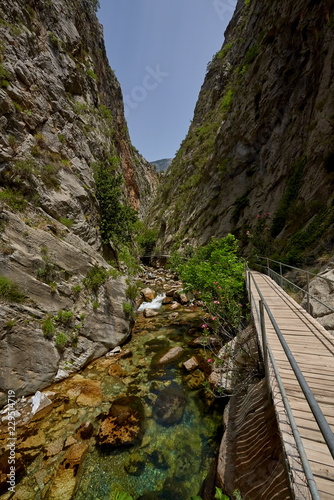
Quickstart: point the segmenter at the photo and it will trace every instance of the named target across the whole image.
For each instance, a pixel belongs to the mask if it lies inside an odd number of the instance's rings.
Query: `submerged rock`
[[[186,384],[190,390],[195,390],[200,388],[204,385],[205,377],[202,371],[198,369],[196,369],[183,378]]]
[[[142,290],[141,289],[141,293],[145,301],[149,301],[153,300],[156,296],[156,292],[150,288],[147,287]]]
[[[140,454],[137,454],[132,456],[129,460],[124,466],[124,470],[125,470],[127,474],[134,476],[140,476],[143,472],[145,468],[145,462]]]
[[[148,457],[152,464],[157,468],[163,470],[167,470],[169,467],[168,463],[163,453],[159,450],[154,450],[153,452],[148,454]]]
[[[159,314],[158,312],[154,310],[149,308],[145,308],[143,312],[144,317],[147,318],[154,317],[158,315]]]
[[[81,391],[77,398],[76,403],[81,406],[96,407],[100,405],[102,401],[102,397],[101,384],[99,381],[95,381],[87,379],[83,379],[82,381],[76,381],[75,386]]]
[[[111,406],[108,413],[103,414],[97,417],[101,422],[99,430],[96,439],[97,444],[103,449],[107,451],[119,446],[126,446],[135,444],[139,439],[141,434],[144,411],[140,398],[132,396],[116,399]]]
[[[69,447],[64,458],[60,464],[57,471],[49,491],[48,497],[47,498],[51,500],[69,500],[72,498],[79,480],[79,469],[82,462],[88,449],[88,445],[84,443],[77,443]]]
[[[166,296],[162,301],[162,305],[172,304],[173,302],[173,298],[169,296]]]
[[[178,423],[182,420],[183,415],[186,404],[186,400],[182,390],[179,385],[173,384],[160,392],[154,406],[153,411],[153,415],[156,421],[160,424],[166,426],[170,425],[174,425]]]
[[[184,350],[183,348],[179,346],[175,346],[167,351],[158,361],[157,364],[163,364],[167,363],[176,359],[182,354]]]

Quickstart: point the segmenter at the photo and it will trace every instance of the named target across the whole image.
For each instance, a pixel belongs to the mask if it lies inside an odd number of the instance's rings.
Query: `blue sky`
[[[132,143],[148,161],[173,157],[188,130],[198,95],[205,76],[207,64],[215,53],[221,48],[224,38],[224,31],[233,13],[236,0],[100,0],[99,20],[104,25],[104,36],[109,61],[121,85],[125,104],[126,115]]]

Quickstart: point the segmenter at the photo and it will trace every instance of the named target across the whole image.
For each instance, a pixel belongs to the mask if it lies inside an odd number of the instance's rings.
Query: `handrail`
[[[266,260],[267,265],[258,264],[258,266],[263,268],[267,270],[268,275],[274,274],[280,278],[280,285],[282,288],[282,279],[288,283],[296,288],[307,296],[307,301],[306,308],[307,312],[313,316],[310,305],[310,298],[311,298],[325,307],[334,313],[334,309],[314,295],[310,293],[309,288],[310,282],[309,277],[313,276],[328,282],[334,285],[334,280],[324,277],[318,274],[312,273],[309,271],[305,270],[265,257],[257,256],[258,259]],[[293,269],[306,274],[306,290],[300,287],[296,284],[286,278],[283,274],[283,266],[288,268]],[[269,261],[280,265],[280,271],[279,273],[270,268]]]
[[[268,364],[268,351],[272,364],[282,395],[283,401],[290,423],[305,474],[313,500],[318,500],[319,496],[312,473],[305,452],[299,433],[292,414],[290,406],[286,397],[284,389],[280,379],[276,363],[272,355],[270,347],[267,342],[265,330],[265,326],[264,309],[266,311],[280,342],[288,360],[296,376],[298,382],[303,392],[331,454],[334,459],[334,435],[299,367],[279,328],[273,315],[260,290],[251,272],[247,269],[248,278],[246,281],[250,296],[250,302],[252,301],[253,295],[251,284],[252,279],[260,299],[259,304],[260,316],[256,306],[257,315],[260,319],[263,346],[262,346],[265,365],[265,370],[268,378],[269,367]],[[282,393],[281,386],[283,387]]]
[[[323,279],[330,282],[334,284],[334,280],[329,279],[322,276],[321,275],[310,272],[310,271],[295,267],[282,262],[271,259],[267,257],[257,256],[255,257],[259,259],[265,260],[268,262],[272,262],[283,266],[292,269],[303,272],[307,273],[309,275]]]

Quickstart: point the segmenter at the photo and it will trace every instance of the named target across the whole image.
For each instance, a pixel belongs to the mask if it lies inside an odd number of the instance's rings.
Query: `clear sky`
[[[104,36],[109,62],[121,85],[125,104],[126,115],[132,143],[147,160],[151,161],[174,156],[188,130],[198,95],[205,76],[207,64],[221,47],[224,40],[224,31],[234,11],[236,0],[100,0],[99,20],[104,25]]]

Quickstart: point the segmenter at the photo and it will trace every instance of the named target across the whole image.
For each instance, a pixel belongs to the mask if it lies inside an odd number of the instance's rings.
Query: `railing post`
[[[309,314],[310,314],[310,301],[309,286],[310,282],[309,281],[309,274],[306,270],[307,284],[307,309],[306,309]]]
[[[264,305],[262,300],[261,299],[259,300],[260,318],[261,331],[262,341],[263,359],[264,363],[265,375],[268,394],[270,394],[269,368],[268,361],[267,339],[266,334],[265,324],[264,309]]]
[[[267,273],[269,277],[270,275],[270,269],[269,262],[269,258],[266,258],[267,264]]]
[[[282,280],[283,276],[282,268],[282,264],[280,261],[280,287],[283,288],[283,278]]]

